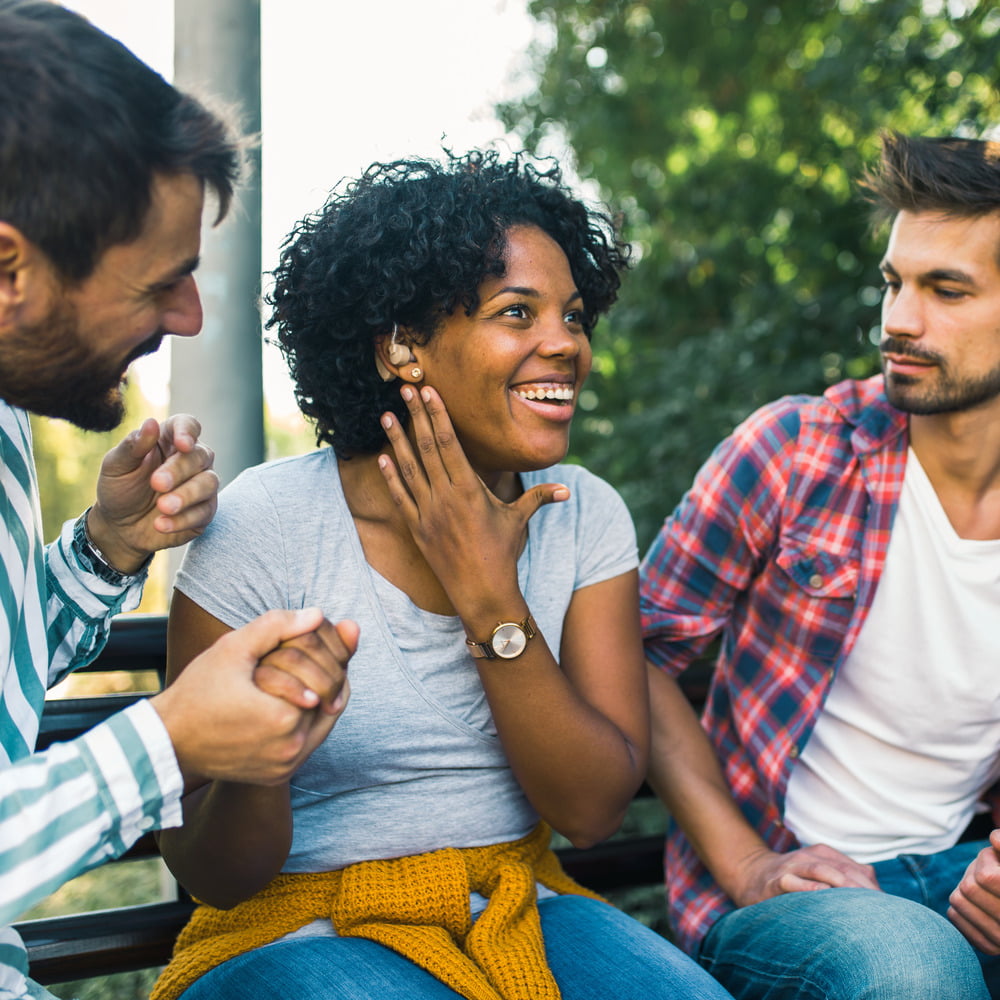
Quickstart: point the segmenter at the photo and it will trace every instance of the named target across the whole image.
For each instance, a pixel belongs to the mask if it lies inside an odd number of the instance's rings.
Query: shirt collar
[[[878,375],[865,380],[848,380],[832,386],[824,393],[824,397],[834,408],[845,422],[854,427],[852,442],[856,454],[860,455],[884,448],[908,430],[908,415],[891,404],[886,397],[883,376]]]

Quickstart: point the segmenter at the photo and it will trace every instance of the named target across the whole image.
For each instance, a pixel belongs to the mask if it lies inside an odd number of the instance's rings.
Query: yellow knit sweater
[[[368,938],[397,951],[469,1000],[559,1000],[560,993],[546,962],[535,892],[536,881],[555,891],[602,899],[567,877],[549,846],[550,828],[540,823],[532,833],[516,841],[475,848],[449,848],[402,858],[361,862],[335,872],[280,875],[253,897],[227,911],[201,904],[177,940],[172,960],[154,986],[150,1000],[174,1000],[197,978],[232,957],[268,944],[318,918],[330,917],[339,936]],[[473,922],[468,901],[471,890],[490,898],[485,911]]]

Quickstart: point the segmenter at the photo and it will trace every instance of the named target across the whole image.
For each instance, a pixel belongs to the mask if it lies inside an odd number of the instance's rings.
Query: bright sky
[[[438,156],[443,143],[459,151],[504,140],[503,128],[491,113],[494,103],[530,88],[526,67],[528,48],[538,27],[526,12],[526,0],[332,0],[261,0],[262,43],[263,269],[273,268],[280,242],[296,220],[321,205],[327,191],[343,176],[355,176],[376,160],[405,155]],[[173,74],[173,5],[171,0],[61,0],[122,41],[169,80]],[[265,389],[272,411],[295,409],[282,359],[271,349],[265,352]],[[165,404],[168,354],[165,350],[139,363],[133,368],[151,402]]]

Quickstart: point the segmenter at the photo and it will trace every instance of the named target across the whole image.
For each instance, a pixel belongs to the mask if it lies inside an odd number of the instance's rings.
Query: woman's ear
[[[382,380],[388,382],[403,376],[402,370],[416,361],[404,335],[396,324],[390,334],[383,334],[375,340],[375,362],[376,368]]]

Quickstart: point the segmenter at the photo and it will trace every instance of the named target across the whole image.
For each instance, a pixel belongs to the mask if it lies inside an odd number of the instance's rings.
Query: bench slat
[[[193,909],[193,903],[177,900],[22,922],[17,927],[28,949],[32,978],[45,985],[159,966],[165,963],[170,956],[175,938],[187,921]]]

